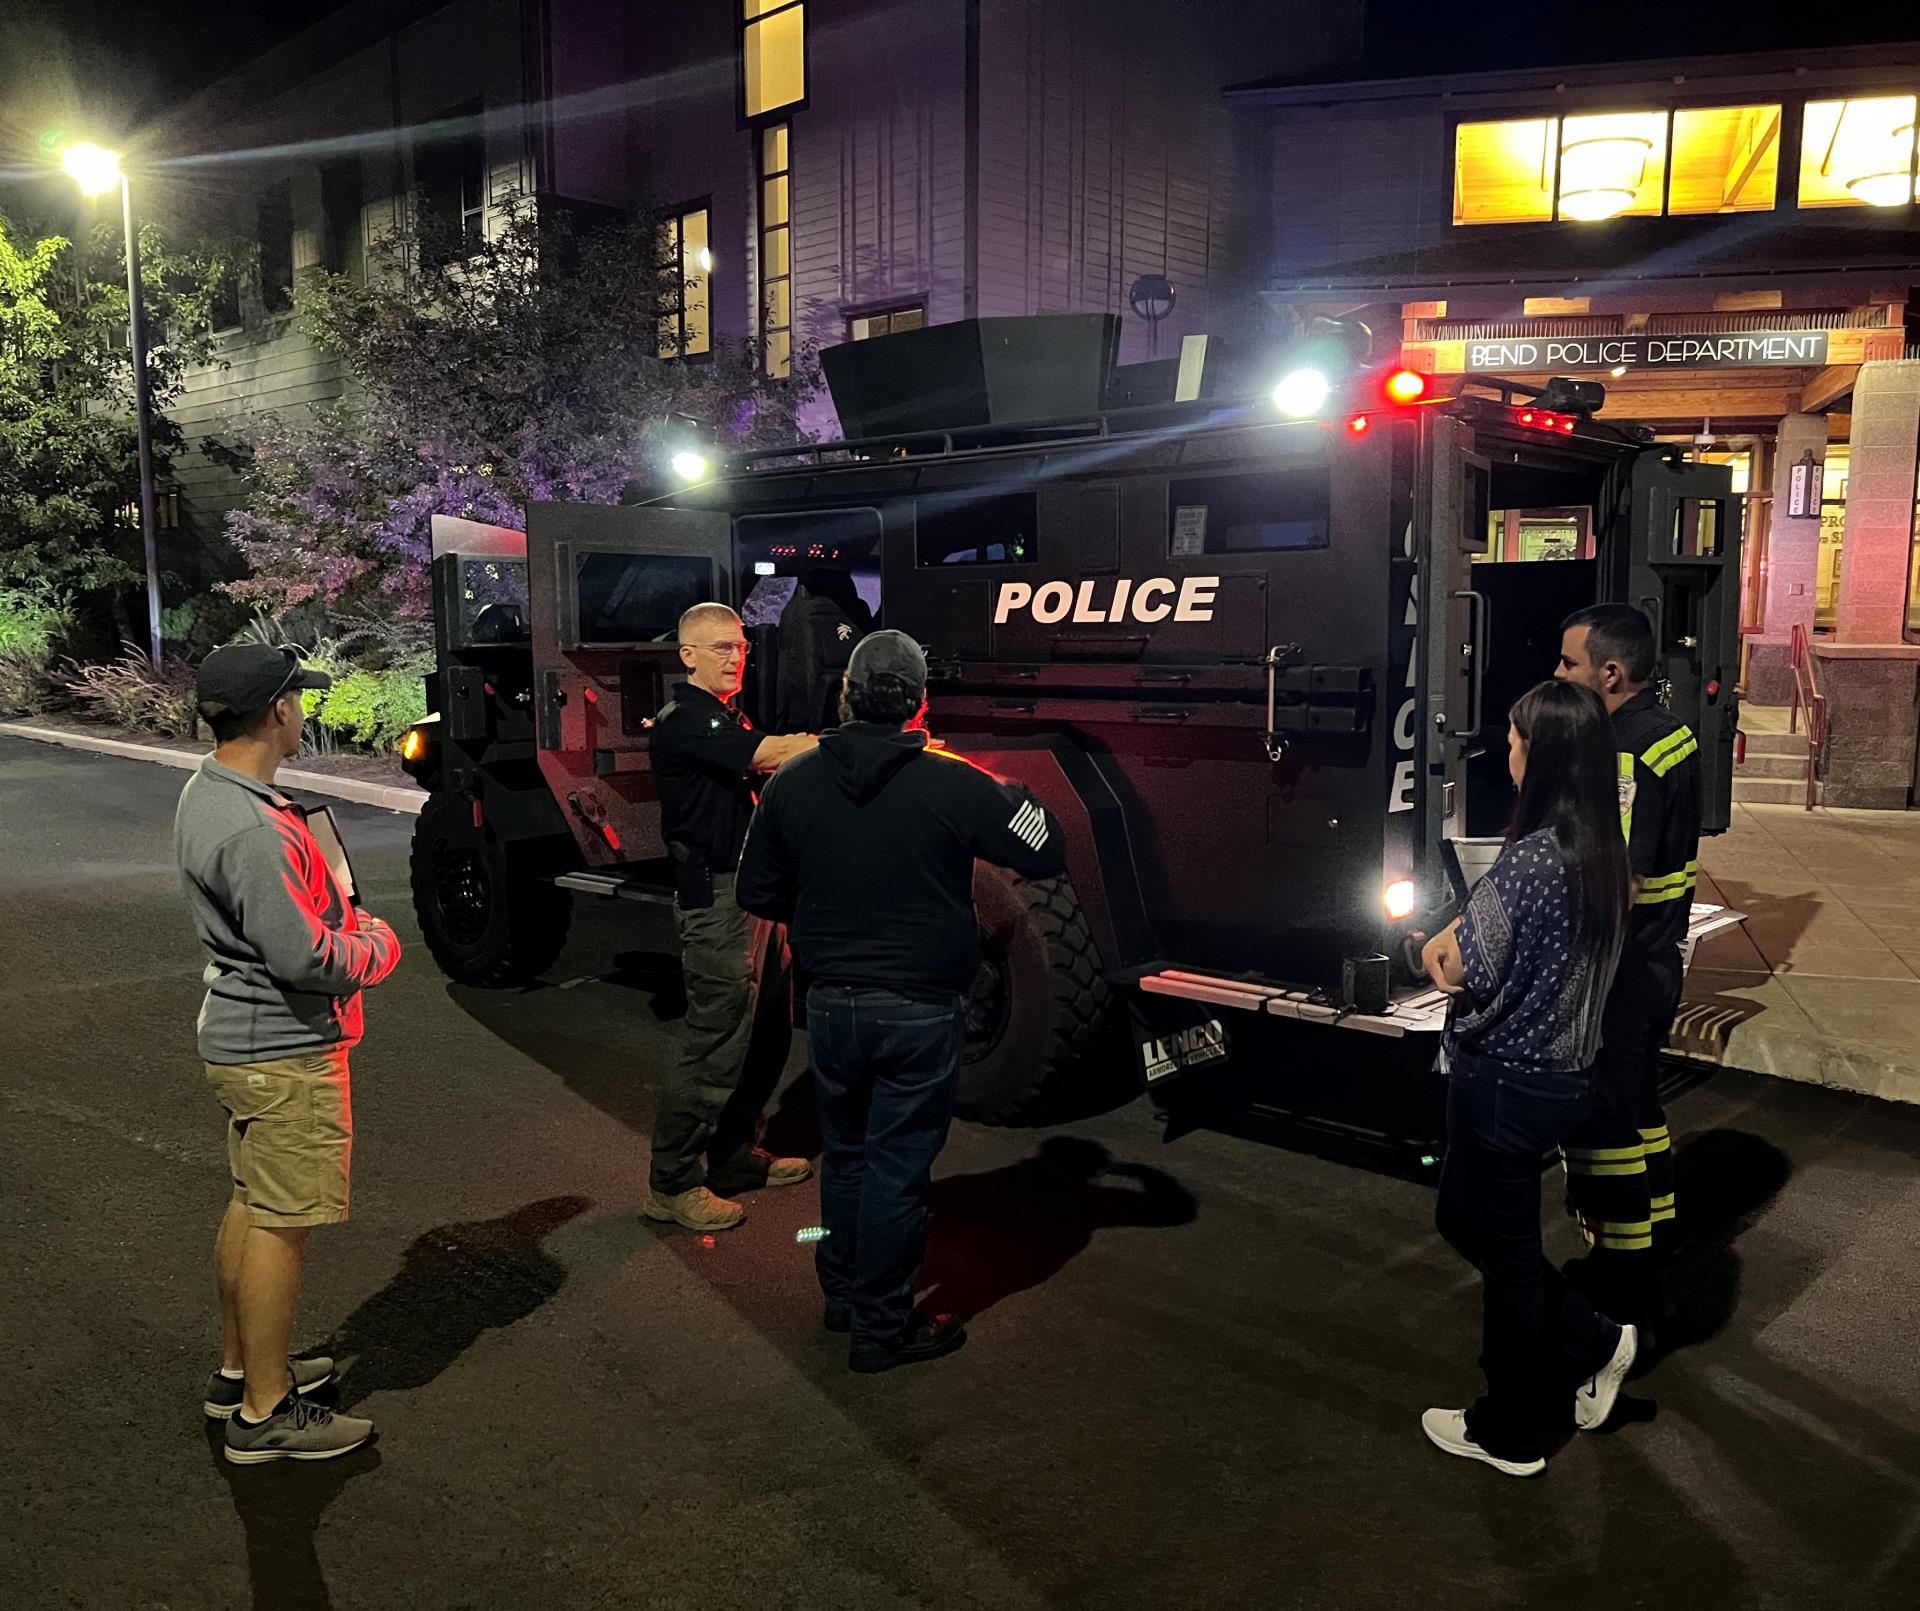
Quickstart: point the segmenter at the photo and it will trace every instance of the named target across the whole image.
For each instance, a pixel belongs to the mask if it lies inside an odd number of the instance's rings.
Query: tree
[[[0,585],[106,607],[123,636],[128,630],[127,594],[141,580],[136,433],[132,413],[132,367],[124,336],[127,318],[123,247],[116,227],[103,226],[80,241],[58,234],[19,229],[0,216]],[[156,479],[164,486],[181,433],[162,410],[180,389],[187,364],[206,360],[210,290],[221,269],[214,253],[176,251],[157,229],[141,235],[149,329],[169,335],[154,342],[148,367],[153,390]]]
[[[336,617],[421,619],[427,612],[430,517],[439,512],[519,527],[532,500],[616,502],[633,482],[651,479],[673,450],[677,416],[689,416],[730,450],[783,445],[798,439],[795,411],[813,389],[814,355],[797,353],[792,378],[767,381],[746,345],[694,361],[658,354],[662,311],[679,288],[662,268],[656,231],[644,225],[576,229],[566,216],[521,200],[509,204],[490,239],[449,241],[423,213],[373,250],[365,280],[319,275],[297,292],[298,317],[318,346],[340,357],[352,382],[347,401],[304,417],[252,421],[236,461],[248,479],[248,498],[227,529],[252,571],[229,590],[275,612],[316,603]]]

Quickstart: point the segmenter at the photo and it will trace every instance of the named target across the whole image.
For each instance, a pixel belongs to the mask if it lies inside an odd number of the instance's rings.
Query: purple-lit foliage
[[[487,239],[447,238],[422,219],[375,249],[364,282],[325,274],[299,288],[300,322],[318,345],[342,359],[350,384],[346,402],[299,416],[263,416],[251,422],[241,454],[249,494],[226,528],[252,572],[229,590],[271,611],[316,604],[335,616],[420,617],[426,613],[430,517],[438,512],[515,527],[531,500],[617,502],[630,484],[657,481],[688,415],[727,452],[796,441],[795,413],[818,383],[815,354],[796,352],[791,379],[767,381],[744,343],[693,358],[660,355],[662,313],[680,293],[677,268],[661,269],[656,231],[648,224],[588,230],[520,199],[495,212]]]

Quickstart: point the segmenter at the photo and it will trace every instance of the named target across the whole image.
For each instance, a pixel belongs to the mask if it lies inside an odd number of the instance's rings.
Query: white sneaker
[[[1624,1381],[1637,1356],[1638,1334],[1636,1327],[1630,1324],[1621,1324],[1619,1339],[1612,1357],[1590,1380],[1576,1390],[1574,1412],[1575,1425],[1582,1431],[1595,1431],[1605,1423],[1611,1414]]]
[[[1423,1413],[1421,1425],[1426,1435],[1434,1445],[1449,1454],[1481,1461],[1511,1477],[1533,1477],[1545,1471],[1548,1462],[1539,1457],[1526,1461],[1511,1461],[1497,1457],[1473,1441],[1468,1434],[1464,1411],[1430,1408]]]

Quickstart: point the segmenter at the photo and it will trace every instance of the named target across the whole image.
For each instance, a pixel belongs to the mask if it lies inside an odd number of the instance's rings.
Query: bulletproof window
[[[1173,557],[1320,549],[1330,546],[1330,494],[1328,473],[1324,468],[1182,479],[1169,484],[1169,552]]]
[[[991,564],[1030,564],[1038,562],[1037,498],[1034,493],[995,494],[976,489],[957,489],[923,495],[915,501],[916,559],[920,566]]]
[[[716,595],[713,561],[697,556],[584,551],[575,555],[578,643],[590,646],[613,646],[673,641],[680,616],[689,608]]]

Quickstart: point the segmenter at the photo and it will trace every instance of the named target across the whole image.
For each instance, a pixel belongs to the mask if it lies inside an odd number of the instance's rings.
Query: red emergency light
[[[1519,424],[1536,429],[1571,434],[1576,424],[1574,417],[1536,408],[1520,408],[1513,411]]]
[[[1407,404],[1417,401],[1426,395],[1429,381],[1425,375],[1409,369],[1400,369],[1389,374],[1384,383],[1384,392],[1389,401],[1398,404]]]
[[[1347,426],[1349,433],[1357,436],[1365,434],[1371,425],[1367,414],[1362,413],[1353,415],[1348,421]]]

